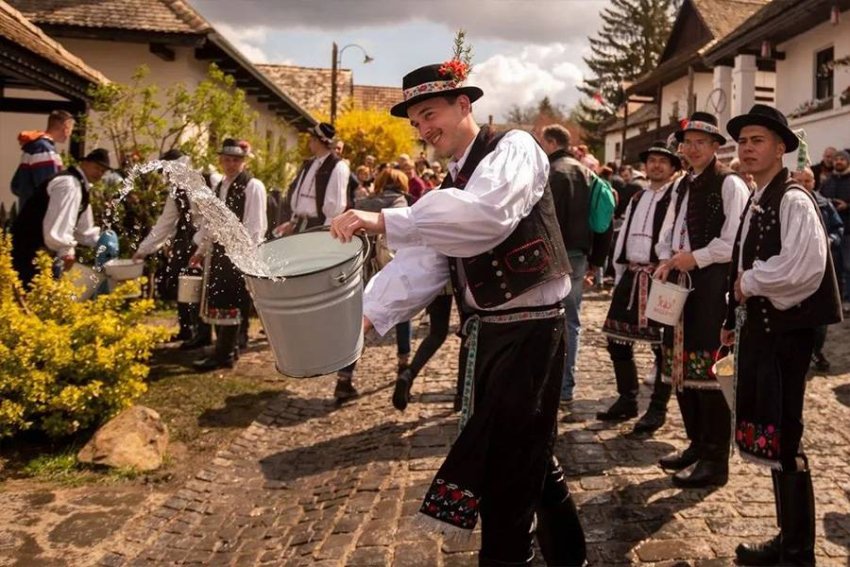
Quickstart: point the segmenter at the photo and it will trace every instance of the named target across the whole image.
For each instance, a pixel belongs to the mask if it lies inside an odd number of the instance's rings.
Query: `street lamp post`
[[[365,50],[363,47],[357,44],[349,44],[339,49],[335,41],[332,45],[331,90],[330,123],[335,124],[337,109],[338,88],[337,83],[338,72],[341,65],[343,52],[350,47],[355,47],[361,50],[364,56],[363,64],[367,64],[375,60]]]

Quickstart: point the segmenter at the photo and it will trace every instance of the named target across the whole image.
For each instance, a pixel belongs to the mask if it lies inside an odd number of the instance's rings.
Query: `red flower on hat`
[[[440,75],[447,77],[454,81],[459,83],[463,81],[467,78],[469,71],[469,65],[457,59],[453,59],[443,63],[439,69]]]

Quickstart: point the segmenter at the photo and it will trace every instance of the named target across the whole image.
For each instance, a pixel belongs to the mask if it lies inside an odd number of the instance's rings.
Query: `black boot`
[[[639,388],[637,370],[633,359],[626,360],[614,360],[613,364],[619,397],[609,409],[596,414],[597,419],[601,421],[622,421],[636,417],[638,413],[637,396]]]
[[[728,481],[728,462],[705,458],[701,458],[693,464],[677,472],[673,477],[673,484],[678,487],[683,488],[701,488],[711,486],[724,486]]]
[[[212,326],[204,322],[201,318],[199,312],[199,307],[196,305],[188,305],[187,314],[193,321],[194,333],[192,338],[184,342],[179,346],[180,350],[192,350],[205,347],[212,344]]]
[[[216,325],[216,339],[215,350],[211,356],[197,361],[193,363],[193,367],[197,370],[202,371],[207,371],[225,368],[233,368],[238,357],[238,350],[237,345],[239,329],[237,325]]]
[[[575,506],[564,478],[563,470],[554,456],[551,462],[545,481],[540,503],[536,511],[537,519],[537,539],[544,559],[547,565],[560,566],[583,566],[586,560],[586,546],[585,535]]]
[[[359,392],[354,387],[352,383],[353,375],[353,369],[343,369],[338,372],[337,376],[337,380],[333,395],[335,399],[336,404],[339,405],[347,401],[355,398],[359,396]]]
[[[699,458],[699,446],[693,442],[685,450],[673,453],[660,459],[658,464],[664,469],[678,471],[686,468],[696,463]]]
[[[815,538],[815,505],[810,470],[802,471],[783,471],[779,473],[780,504],[781,518],[781,565],[806,566],[815,566],[814,546]]]
[[[736,562],[741,565],[754,566],[770,566],[779,564],[781,557],[781,532],[769,540],[753,544],[742,543],[737,546],[735,551],[736,555]],[[771,469],[776,512],[777,524],[781,529],[781,507],[779,483],[779,471]]]
[[[409,367],[400,372],[397,377],[392,398],[392,403],[394,407],[400,411],[404,411],[409,403],[410,395],[410,389],[412,385],[413,377]]]
[[[661,375],[659,358],[656,362],[658,368],[656,375],[649,407],[646,412],[635,425],[633,429],[633,433],[643,435],[654,433],[658,429],[663,426],[666,420],[667,407],[672,390],[672,386],[663,382]]]
[[[193,312],[192,305],[183,303],[177,303],[177,310],[179,331],[175,339],[179,341],[187,341],[192,339],[194,335],[195,319]]]

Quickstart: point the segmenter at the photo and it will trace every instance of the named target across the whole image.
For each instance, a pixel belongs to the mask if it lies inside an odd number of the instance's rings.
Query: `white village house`
[[[722,122],[727,120],[734,108],[743,104],[737,95],[739,85],[765,103],[772,103],[774,86],[774,61],[768,58],[742,58],[720,68],[713,68],[704,61],[705,53],[759,10],[771,0],[684,0],[678,12],[657,67],[627,87],[625,93],[629,100],[652,101],[645,104],[656,107],[654,112],[643,109],[635,110],[633,103],[629,105],[629,112],[639,113],[642,118],[637,122],[626,116],[629,126],[624,139],[622,125],[622,118],[625,108],[621,109],[621,119],[606,130],[605,145],[605,161],[632,163],[638,161],[638,154],[656,140],[664,140],[677,128],[678,122],[697,110],[711,112],[719,116]],[[653,116],[656,124],[648,129],[643,121],[646,116]]]
[[[850,147],[850,0],[774,0],[771,4],[761,10],[706,54],[707,61],[713,64],[757,50],[776,59],[776,83],[775,106],[789,117],[791,128],[805,131],[811,162],[818,162],[825,148],[831,146],[842,148]]]
[[[250,62],[184,0],[104,0],[97,2],[82,0],[10,0],[10,4],[69,51],[113,81],[127,83],[138,66],[144,64],[150,68],[149,80],[158,85],[161,94],[170,86],[182,82],[191,88],[203,80],[212,61],[236,79],[236,84],[248,94],[248,103],[259,114],[254,130],[290,147],[296,143],[297,133],[315,124],[315,119]],[[0,200],[8,207],[13,200],[8,184],[20,155],[16,137],[17,131],[44,128],[50,104],[45,102],[36,113],[3,114],[0,142]],[[62,101],[56,94],[29,88],[21,91],[17,96]]]

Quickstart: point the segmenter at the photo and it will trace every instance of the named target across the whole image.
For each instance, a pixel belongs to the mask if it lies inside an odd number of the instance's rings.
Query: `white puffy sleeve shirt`
[[[43,236],[46,247],[56,253],[57,257],[75,257],[75,247],[79,244],[91,247],[95,246],[100,236],[100,228],[95,226],[91,205],[87,206],[84,212],[78,218],[79,208],[82,202],[82,191],[79,180],[70,175],[62,175],[51,181],[46,188],[49,198],[48,207],[42,224]],[[88,187],[88,181],[83,181]]]
[[[364,313],[381,335],[398,323],[409,319],[428,304],[449,282],[448,256],[461,258],[472,257],[490,250],[506,239],[542,196],[548,179],[549,167],[547,156],[527,132],[511,131],[502,138],[494,150],[481,161],[472,174],[464,190],[449,188],[428,192],[411,207],[387,209],[383,211],[388,245],[397,251],[395,258],[368,283],[364,299]],[[558,302],[569,293],[569,278],[565,276],[532,289],[502,305],[498,309],[546,305]],[[464,299],[471,307],[478,308],[467,288]],[[462,167],[465,156],[456,167]]]
[[[259,244],[264,241],[267,230],[267,200],[266,189],[262,181],[253,177],[248,183],[245,189],[245,204],[243,216],[241,221],[253,242]],[[192,240],[200,247],[196,254],[202,255],[208,253],[210,245],[208,231],[203,227],[203,220],[201,227]],[[220,185],[218,195],[222,202],[226,202],[228,191],[233,179],[224,178]]]
[[[819,210],[811,198],[799,189],[790,189],[783,195],[779,211],[781,246],[780,253],[765,260],[756,260],[751,269],[743,272],[741,284],[742,290],[746,296],[766,296],[777,310],[786,310],[797,305],[817,291],[825,274],[828,250]],[[744,217],[741,243],[746,239],[753,211],[751,206]],[[763,188],[754,195],[753,202],[757,202],[763,192]],[[738,266],[740,271],[742,259],[738,257]]]
[[[324,225],[329,225],[332,219],[345,211],[347,202],[347,190],[350,173],[349,165],[343,160],[339,160],[331,171],[322,207],[322,212],[326,218]],[[293,214],[302,217],[316,217],[316,198],[315,177],[316,173],[328,156],[323,157],[314,159],[298,186],[296,194],[293,200]]]
[[[176,235],[178,220],[179,222],[179,210],[174,199],[170,193],[166,198],[163,210],[156,222],[149,233],[139,245],[137,253],[147,256],[156,252],[172,238]]]

